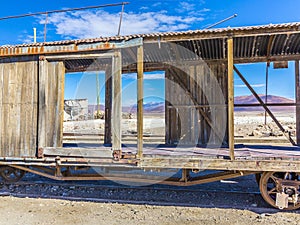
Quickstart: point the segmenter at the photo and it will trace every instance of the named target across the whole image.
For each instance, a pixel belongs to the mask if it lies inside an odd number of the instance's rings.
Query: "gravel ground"
[[[1,213],[0,224],[101,224],[127,224],[153,224],[157,225],[164,224],[230,224],[261,224],[265,225],[276,224],[300,224],[300,217],[299,210],[291,212],[283,212],[271,208],[266,204],[258,193],[258,188],[253,176],[240,177],[235,179],[190,187],[186,187],[184,191],[171,187],[156,185],[150,186],[147,190],[142,188],[131,189],[111,182],[66,182],[65,186],[50,180],[33,175],[26,175],[24,183],[0,185],[0,207]],[[239,132],[246,135],[257,127],[243,128],[248,123],[256,125],[249,116],[242,115],[237,126]],[[39,181],[38,183],[26,185],[26,181]],[[94,129],[103,128],[101,124]],[[90,125],[85,128],[90,131]],[[262,116],[258,123],[262,123]],[[74,126],[69,129],[74,130]],[[155,127],[150,121],[151,126]],[[61,200],[65,198],[70,200]]]
[[[135,205],[127,204],[96,203],[90,202],[76,202],[60,200],[38,199],[6,197],[1,197],[0,205],[1,215],[0,224],[84,224],[171,224],[226,224],[230,225],[235,224],[300,224],[300,215],[295,213],[282,213],[284,212],[258,214],[254,212],[246,210],[210,208],[167,206]]]
[[[104,182],[95,181],[91,182],[67,182],[63,184],[33,175],[27,174],[23,180],[16,184],[3,184],[0,188],[0,205],[1,215],[0,224],[126,224],[240,224],[300,224],[300,218],[299,211],[289,212],[281,212],[268,206],[259,195],[257,185],[252,175],[224,181],[181,188],[159,185],[153,185],[146,188],[142,187],[132,188],[108,181]],[[61,200],[61,198],[77,199],[77,201]]]

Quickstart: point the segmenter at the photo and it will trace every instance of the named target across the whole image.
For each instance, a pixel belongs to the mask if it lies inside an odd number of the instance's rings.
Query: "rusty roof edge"
[[[130,40],[138,38],[143,38],[144,40],[156,38],[161,37],[175,37],[187,35],[194,35],[221,34],[225,35],[229,33],[236,34],[234,33],[244,32],[249,33],[253,32],[254,34],[261,31],[266,31],[266,32],[270,31],[281,32],[296,31],[300,31],[300,22],[294,22],[290,23],[273,24],[254,26],[234,27],[210,29],[194,30],[183,31],[173,32],[160,32],[144,34],[136,34],[120,36],[102,37],[85,39],[67,40],[48,42],[33,43],[16,45],[8,45],[0,46],[0,49],[14,48],[21,47],[37,47],[67,45],[77,45],[79,46],[83,44],[90,44],[103,42],[112,43],[116,43]]]

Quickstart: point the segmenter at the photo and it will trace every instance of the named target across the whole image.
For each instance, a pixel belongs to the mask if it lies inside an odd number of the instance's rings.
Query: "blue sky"
[[[157,1],[149,0],[132,0],[125,8],[125,12],[121,34],[173,31],[201,29],[236,13],[239,16],[216,27],[230,27],[280,23],[300,21],[300,1],[290,0],[253,0],[249,1],[241,0],[184,0],[180,1],[174,0]],[[118,27],[120,6],[69,13],[53,14],[49,16],[47,28],[47,41],[85,38],[116,35]],[[37,41],[42,43],[45,16],[32,17],[0,21],[0,45],[9,45],[33,42],[33,27],[37,28]],[[32,0],[20,0],[16,2],[5,1],[1,5],[0,17],[27,13],[105,4],[110,3],[115,3],[119,1],[105,1],[87,0],[83,1],[65,0],[38,1]],[[290,63],[289,69],[274,70],[270,68],[269,93],[280,95],[290,98],[294,98],[294,73],[293,63]],[[76,91],[83,82],[90,82],[95,85],[95,75],[78,73],[66,76],[66,98],[87,97],[93,102],[95,91],[84,92]],[[244,73],[249,82],[254,86],[258,93],[264,93],[265,71],[265,64],[257,65],[242,65],[238,67]],[[145,81],[145,95],[149,96],[147,101],[163,98],[164,87],[163,76],[157,72],[152,72]],[[127,87],[128,92],[124,98],[124,104],[131,104],[135,99],[135,95],[132,91],[135,84],[134,76],[128,75],[123,78],[123,88]],[[235,95],[241,95],[250,94],[236,76],[235,81]],[[100,73],[100,82],[104,82],[104,75]],[[101,103],[104,98],[102,90]],[[91,91],[97,89],[90,86]],[[151,98],[152,95],[157,97]]]

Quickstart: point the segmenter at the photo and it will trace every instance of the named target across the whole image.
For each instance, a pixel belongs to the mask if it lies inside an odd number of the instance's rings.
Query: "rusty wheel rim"
[[[286,173],[282,172],[266,172],[262,174],[259,185],[261,194],[264,200],[270,205],[275,208],[279,208],[276,204],[276,194],[281,192],[280,187],[280,185],[277,185],[279,179],[283,179],[290,180],[292,176],[292,174],[295,178],[295,173],[291,173],[287,172]],[[299,202],[295,204],[290,202],[288,204],[288,208],[284,208],[284,210],[294,210],[300,208],[300,202],[298,201]],[[296,174],[298,181],[300,177],[299,174]]]

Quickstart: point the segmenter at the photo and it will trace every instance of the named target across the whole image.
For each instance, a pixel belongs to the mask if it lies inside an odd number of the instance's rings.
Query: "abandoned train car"
[[[0,47],[0,174],[6,181],[18,181],[26,171],[59,180],[96,180],[107,179],[148,183],[161,183],[175,185],[192,185],[251,174],[259,174],[260,189],[263,197],[272,206],[283,209],[295,209],[300,207],[299,193],[300,179],[300,89],[299,70],[300,48],[300,23],[272,25],[177,32],[140,34],[80,40],[71,40]],[[64,74],[79,71],[105,71],[105,128],[104,141],[95,146],[63,146]],[[247,63],[285,64],[291,60],[295,66],[296,99],[292,106],[296,107],[296,118],[297,134],[295,138],[290,136],[271,111],[270,106],[264,102],[247,81],[235,65]],[[291,143],[289,146],[234,145],[234,71],[256,97],[259,104],[270,116]],[[165,71],[165,145],[146,145],[143,141],[143,123],[144,73],[151,71]],[[122,75],[126,73],[135,73],[137,81],[137,136],[135,145],[125,145],[122,141]],[[182,170],[182,177],[167,177],[111,173],[77,174],[77,169],[88,167],[112,169],[120,168],[124,170],[151,169],[155,170],[174,169]],[[217,172],[209,175],[201,175],[201,170],[212,170]],[[197,176],[189,176],[194,171]]]

